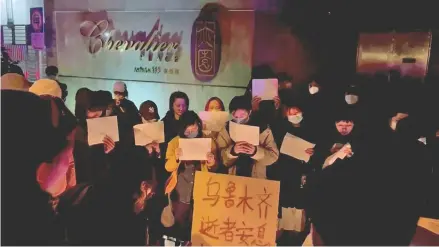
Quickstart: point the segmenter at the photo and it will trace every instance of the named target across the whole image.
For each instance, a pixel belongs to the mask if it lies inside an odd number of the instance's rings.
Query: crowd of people
[[[279,85],[278,96],[266,101],[252,95],[251,81],[244,95],[235,96],[226,109],[221,99],[213,97],[206,102],[205,111],[228,111],[233,122],[244,125],[258,126],[260,131],[258,147],[245,142],[233,142],[229,132],[229,121],[220,132],[208,131],[196,112],[190,110],[190,99],[184,92],[176,91],[169,98],[169,109],[161,120],[156,103],[147,100],[138,107],[130,100],[126,84],[119,81],[114,83],[113,92],[81,88],[76,93],[74,114],[64,104],[68,89],[57,81],[57,69],[51,67],[46,71],[49,77],[30,84],[21,75],[8,73],[2,76],[2,245],[163,245],[163,236],[171,236],[187,245],[190,241],[195,171],[219,173],[280,181],[279,210],[278,218],[282,220],[283,208],[305,209],[306,226],[300,231],[278,229],[278,245],[301,245],[309,232],[315,245],[407,245],[415,240],[418,217],[439,218],[438,194],[439,190],[439,122],[437,94],[438,81],[424,83],[392,73],[378,74],[374,77],[356,76],[348,86],[338,91],[331,89],[331,84],[318,77],[311,78],[308,82],[293,84],[293,78],[284,73],[276,74],[267,66],[258,66],[252,70],[252,79],[277,78]],[[106,136],[100,145],[88,146],[87,119],[117,115],[119,132],[118,143]],[[203,161],[179,161],[183,151],[179,148],[179,138],[200,138],[212,138],[212,148]],[[140,123],[164,121],[165,143],[151,143],[143,147],[135,145],[133,126]],[[308,163],[279,152],[284,138],[288,133],[316,144],[314,148],[307,149]],[[333,159],[338,151],[346,154],[344,159]]]

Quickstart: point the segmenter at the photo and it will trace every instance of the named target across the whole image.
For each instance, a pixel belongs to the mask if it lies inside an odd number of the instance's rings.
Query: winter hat
[[[152,101],[149,100],[144,102],[140,105],[140,107],[139,111],[141,115],[145,120],[160,119],[160,117],[158,113],[158,109],[156,104]]]
[[[49,95],[60,98],[62,97],[62,91],[59,85],[55,80],[47,79],[42,79],[38,80],[34,83],[32,85],[29,89],[29,91],[35,94],[40,96],[43,95]]]
[[[113,92],[117,92],[124,93],[126,90],[126,84],[124,82],[120,81],[116,81],[113,86]]]
[[[1,89],[19,90],[22,91],[28,91],[30,86],[29,83],[22,75],[14,73],[8,73],[2,76],[1,77]]]

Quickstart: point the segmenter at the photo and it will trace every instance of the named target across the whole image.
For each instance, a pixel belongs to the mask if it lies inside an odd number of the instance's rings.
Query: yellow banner
[[[436,234],[439,234],[439,219],[434,219],[421,217],[418,221],[418,226],[422,227]]]
[[[212,173],[204,172],[197,172],[195,178],[194,193],[194,207],[191,242],[192,240],[192,246],[275,246],[278,216],[279,189],[280,182],[274,181]]]

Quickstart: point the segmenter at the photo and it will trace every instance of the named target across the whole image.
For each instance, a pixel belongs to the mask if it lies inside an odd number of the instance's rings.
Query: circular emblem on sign
[[[42,15],[40,11],[34,10],[32,13],[31,19],[32,21],[32,25],[34,32],[42,32],[43,24],[43,19]]]
[[[221,33],[218,21],[213,17],[215,16],[204,14],[206,15],[200,15],[195,21],[193,25],[191,39],[191,63],[194,76],[198,81],[207,82],[212,81],[218,73],[221,59]]]

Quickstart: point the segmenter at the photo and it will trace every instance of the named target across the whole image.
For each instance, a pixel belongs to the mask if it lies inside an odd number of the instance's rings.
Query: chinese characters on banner
[[[279,186],[279,182],[267,180],[236,176],[203,172],[197,172],[195,176],[194,197],[194,208],[192,230],[191,238],[192,246],[275,246],[278,212]]]

